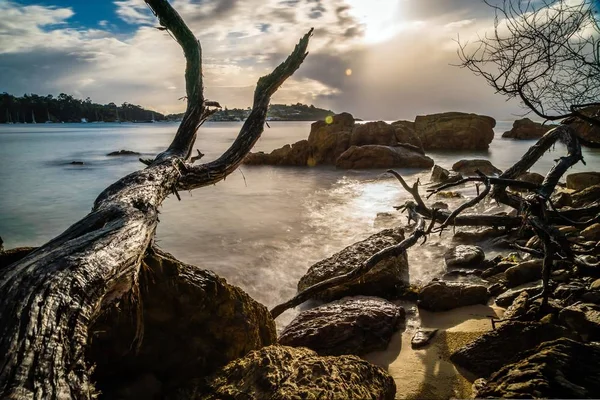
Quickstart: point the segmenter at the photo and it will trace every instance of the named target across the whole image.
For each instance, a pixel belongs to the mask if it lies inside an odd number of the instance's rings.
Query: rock
[[[506,132],[501,136],[504,138],[508,138],[525,140],[536,139],[540,138],[551,129],[556,126],[543,125],[540,123],[534,122],[527,118],[514,121],[513,126],[511,130]]]
[[[518,295],[510,306],[504,311],[503,319],[518,319],[525,316],[529,308],[529,295],[524,291]]]
[[[464,160],[464,159],[453,164],[452,169],[453,171],[461,173],[463,175],[471,176],[476,175],[476,171],[478,170],[484,174],[489,176],[494,175],[500,175],[502,171],[493,166],[490,161],[481,159]]]
[[[463,195],[457,192],[451,191],[440,191],[442,192],[437,192],[436,195],[437,197],[446,198],[462,198],[463,196]]]
[[[371,122],[356,124],[353,127],[350,139],[350,146],[379,145],[388,146],[392,146],[399,142],[396,140],[396,129],[391,125],[382,121],[375,122]]]
[[[567,175],[566,180],[567,188],[575,190],[580,191],[595,185],[600,185],[600,172],[583,172],[579,173],[575,173]]]
[[[453,363],[479,377],[487,377],[506,365],[518,360],[522,352],[535,348],[540,344],[546,341],[553,340],[563,337],[572,337],[568,329],[561,326],[547,323],[510,321],[502,324],[496,329],[487,332],[470,343],[451,354],[450,359]]]
[[[481,275],[482,278],[487,278],[498,274],[503,273],[508,269],[517,265],[514,262],[502,261],[489,268],[484,270]]]
[[[521,356],[519,361],[505,366],[486,380],[480,380],[475,384],[474,398],[559,398],[567,399],[600,398],[600,369],[598,362],[600,355],[600,345],[596,343],[588,344],[580,343],[564,337],[556,340],[543,343],[536,349]]]
[[[542,291],[543,287],[540,281],[524,285],[516,288],[510,289],[498,296],[495,301],[496,304],[501,307],[508,307],[514,300],[517,297],[522,293],[520,292],[526,291],[530,297],[538,294]]]
[[[444,210],[448,210],[449,209],[449,205],[446,203],[439,201],[435,201],[437,202],[432,203],[430,207],[432,209]]]
[[[396,223],[397,225],[399,216],[400,215],[387,212],[379,212],[378,214],[377,212],[374,222],[374,226],[376,227],[381,226],[386,227],[384,226],[392,224]]]
[[[600,127],[591,124],[578,118],[573,118],[572,122],[569,125],[575,129],[576,133],[579,137],[589,141],[600,143]],[[580,111],[589,116],[598,119],[600,118],[600,106],[591,106],[586,108],[581,109]]]
[[[465,277],[472,276],[480,276],[482,271],[480,270],[458,269],[454,269],[448,272],[447,272],[442,276],[442,280],[446,281],[448,280],[452,280],[461,279]]]
[[[333,165],[339,156],[350,147],[350,138],[355,124],[353,115],[346,113],[342,113],[333,116],[331,120],[314,122],[311,126],[308,142],[310,155],[306,163],[310,166],[324,164],[327,165]]]
[[[450,175],[450,171],[449,171],[438,165],[434,165],[431,172],[431,179],[429,179],[433,182],[444,182],[449,179]]]
[[[259,152],[255,153],[249,153],[244,160],[244,164],[249,165],[265,165],[288,166],[306,166],[309,155],[309,146],[307,140],[302,140],[291,145],[287,144],[281,148],[274,150],[270,153]]]
[[[319,299],[329,301],[348,296],[359,295],[376,296],[390,299],[396,297],[402,293],[404,288],[408,286],[409,274],[408,263],[406,253],[402,255],[383,260],[362,277],[330,289],[319,295]],[[379,251],[404,240],[404,231],[398,227],[394,229],[387,229],[375,234],[364,240],[347,247],[334,255],[311,266],[307,272],[300,280],[298,284],[298,290],[301,291],[321,281],[349,272]]]
[[[129,150],[121,150],[117,151],[114,151],[107,154],[107,156],[130,156],[141,155],[141,153]]]
[[[600,223],[596,223],[591,225],[586,228],[580,233],[585,239],[593,241],[600,241]]]
[[[586,290],[585,285],[579,282],[575,282],[567,284],[561,284],[557,286],[552,295],[555,299],[563,299],[576,298],[583,294]]]
[[[337,168],[344,169],[359,169],[382,168],[429,168],[434,165],[434,161],[430,158],[416,151],[400,146],[365,145],[359,147],[353,146],[340,155],[335,164]]]
[[[320,355],[342,355],[347,354],[362,355],[372,351],[386,349],[392,336],[401,326],[405,320],[405,312],[403,308],[383,299],[372,297],[353,297],[340,300],[302,312],[284,329],[279,338],[279,344],[294,347],[306,347],[315,351]]]
[[[207,382],[207,394],[201,398],[206,400],[239,399],[288,399],[292,400],[309,399],[371,399],[394,400],[396,389],[394,380],[385,370],[355,356],[326,357],[318,356],[314,351],[304,348],[295,348],[283,346],[269,346],[250,353],[244,357],[230,363]],[[183,398],[193,398],[190,396],[179,396]]]
[[[403,143],[413,145],[419,149],[424,153],[423,145],[421,140],[417,134],[414,127],[414,122],[406,121],[397,121],[391,124],[395,130],[395,134],[397,143]]]
[[[600,279],[597,279],[591,283],[589,289],[592,290],[600,290]]]
[[[505,275],[507,282],[507,286],[513,288],[523,284],[541,279],[543,263],[543,261],[538,259],[526,261],[509,268],[505,271]]]
[[[86,164],[82,161],[73,161],[69,163],[72,165],[82,165]]]
[[[564,308],[559,312],[559,318],[563,323],[571,328],[585,339],[588,340],[594,340],[596,341],[600,339],[600,306],[593,304],[578,303]]]
[[[551,199],[556,208],[562,208],[567,206],[571,206],[573,201],[570,194],[566,192],[562,191],[558,191],[560,192],[554,193],[551,197]]]
[[[411,340],[411,347],[414,349],[419,349],[425,347],[432,340],[436,333],[437,333],[438,329],[427,329],[419,328],[414,335]]]
[[[212,272],[178,262],[169,255],[161,252],[163,258],[148,254],[144,260],[145,269],[139,276],[140,298],[124,296],[118,304],[110,307],[95,320],[90,328],[91,344],[85,356],[95,367],[93,378],[107,398],[115,398],[108,394],[120,390],[115,385],[130,377],[151,374],[166,385],[176,386],[191,379],[209,375],[232,360],[242,357],[250,351],[276,342],[275,324],[267,308],[254,300],[238,287],[232,286]],[[139,341],[139,323],[143,323],[143,340]],[[136,323],[136,315],[141,322]]]
[[[506,286],[500,283],[495,283],[488,287],[488,292],[490,296],[497,296],[503,293],[507,290]]]
[[[494,133],[493,129],[497,121],[490,117],[473,114],[469,114],[457,112],[448,112],[444,113],[422,116],[417,116],[414,125],[417,134],[421,140],[424,150],[438,149],[445,150],[484,150],[488,148],[494,137]]]
[[[489,239],[494,238],[505,235],[507,232],[499,229],[492,228],[483,229],[474,231],[460,231],[455,233],[452,238],[453,242],[466,243],[476,243],[485,241]]]
[[[485,260],[485,254],[481,248],[477,246],[467,245],[460,245],[448,250],[444,255],[444,257],[447,268],[468,268],[479,267],[481,263]]]
[[[20,247],[7,250],[3,251],[0,245],[0,272],[4,268],[22,259],[36,249],[36,247]]]
[[[481,285],[437,281],[429,284],[422,288],[419,294],[419,306],[430,311],[445,311],[464,306],[487,303],[489,296],[486,287]]]
[[[517,179],[518,180],[524,182],[533,183],[537,185],[541,185],[545,178],[545,177],[541,175],[541,174],[528,172],[528,173],[521,174]],[[526,190],[521,188],[515,187],[510,186],[509,188],[512,190],[521,192]]]
[[[570,205],[574,207],[583,207],[587,205],[597,201],[600,197],[600,184],[584,188],[583,190],[570,194],[571,201],[572,201]]]

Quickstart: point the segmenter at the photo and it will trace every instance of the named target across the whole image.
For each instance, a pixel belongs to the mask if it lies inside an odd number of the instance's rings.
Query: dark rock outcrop
[[[266,165],[289,166],[306,166],[309,155],[309,146],[307,140],[303,140],[290,145],[286,145],[281,148],[274,150],[270,153],[259,152],[255,153],[249,153],[243,162],[247,165]]]
[[[419,293],[419,306],[430,311],[445,311],[464,306],[487,303],[489,296],[486,286],[462,283],[434,281],[422,288]]]
[[[533,296],[539,294],[543,288],[540,280],[532,283],[521,286],[516,288],[510,289],[503,293],[498,296],[495,301],[496,304],[501,307],[507,307],[512,304],[515,299],[523,292],[527,292],[529,296]]]
[[[423,150],[422,142],[415,130],[415,126],[414,122],[408,121],[396,121],[391,124],[395,130],[395,134],[397,143],[403,143],[410,144],[419,148]]]
[[[477,380],[474,386],[474,398],[560,398],[567,399],[600,398],[600,347],[598,343],[586,344],[565,338],[545,342],[513,364],[507,365],[494,374],[487,380]]]
[[[352,115],[348,113],[342,113],[333,116],[330,124],[329,121],[317,121],[312,124],[308,140],[310,155],[307,161],[308,165],[333,165],[339,156],[350,147],[350,140],[355,123]]]
[[[411,347],[414,349],[419,349],[424,347],[428,345],[434,337],[438,330],[439,329],[427,329],[419,328],[413,336],[411,340]]]
[[[450,176],[450,171],[449,171],[438,165],[434,165],[431,172],[431,181],[433,182],[440,183],[444,182],[448,180]]]
[[[118,151],[114,151],[107,154],[107,156],[132,156],[141,155],[141,153],[129,150],[120,150]]]
[[[585,121],[578,118],[573,118],[569,125],[575,129],[576,133],[579,137],[589,141],[600,143],[600,127],[596,125],[593,125]],[[592,107],[587,107],[580,110],[582,112],[586,115],[594,118],[600,121],[600,106],[590,106]]]
[[[526,283],[541,279],[542,271],[543,261],[539,259],[526,261],[509,268],[505,271],[505,275],[508,287],[516,287]]]
[[[577,207],[582,207],[597,201],[600,199],[600,184],[596,184],[589,187],[583,189],[570,195],[571,203],[566,205]]]
[[[410,148],[402,146],[365,145],[360,147],[352,146],[338,157],[335,163],[337,168],[344,169],[360,169],[383,168],[430,168],[435,163],[432,159]]]
[[[472,268],[479,267],[485,259],[485,254],[481,247],[469,245],[459,245],[445,252],[444,257],[447,268]]]
[[[528,118],[518,120],[514,121],[513,126],[511,130],[506,132],[501,136],[504,138],[508,138],[525,140],[536,139],[540,138],[551,129],[555,126],[545,125],[532,121]]]
[[[476,172],[478,170],[484,174],[491,176],[494,175],[500,175],[502,171],[493,166],[489,160],[477,159],[470,160],[461,160],[452,165],[452,170],[466,176],[472,176],[477,175]]]
[[[408,263],[406,253],[396,257],[392,257],[382,261],[366,274],[358,279],[339,285],[321,293],[319,299],[329,301],[348,296],[361,295],[381,297],[391,299],[401,294],[408,285],[409,277]],[[364,240],[347,247],[334,255],[311,266],[307,272],[300,280],[298,284],[298,290],[301,291],[321,281],[349,272],[364,262],[374,254],[385,248],[398,243],[404,240],[404,231],[399,228],[394,229],[387,229],[375,234]]]
[[[421,140],[425,150],[437,149],[440,150],[484,150],[488,148],[494,137],[494,129],[496,122],[492,117],[456,112],[443,113],[416,117],[414,126],[418,136]]]
[[[566,307],[560,311],[559,318],[563,323],[571,328],[587,340],[600,340],[600,306],[593,304],[588,304],[580,303]]]
[[[558,325],[535,322],[522,322],[512,321],[501,324],[496,330],[489,331],[465,346],[459,349],[450,356],[450,360],[455,364],[467,370],[478,377],[487,377],[506,365],[519,360],[522,352],[536,348],[541,343],[563,337],[572,337],[568,329]]]
[[[383,299],[363,296],[341,299],[300,313],[283,331],[278,340],[279,344],[294,347],[306,347],[315,351],[320,355],[362,355],[372,351],[383,350],[387,347],[392,336],[402,325],[405,320],[405,312],[403,308]]]
[[[579,173],[575,173],[567,175],[566,180],[567,188],[575,190],[580,191],[595,185],[600,185],[600,172],[583,172]]]
[[[36,249],[36,247],[20,247],[7,250],[3,251],[0,245],[0,270],[9,265],[20,260]]]
[[[394,379],[381,368],[371,364],[355,356],[325,357],[319,356],[314,351],[304,348],[295,348],[283,346],[270,346],[253,352],[230,363],[210,379],[207,386],[207,394],[202,398],[206,400],[241,399],[288,399],[292,400],[309,399],[365,399],[394,400],[396,389]],[[183,398],[191,397],[179,396]]]

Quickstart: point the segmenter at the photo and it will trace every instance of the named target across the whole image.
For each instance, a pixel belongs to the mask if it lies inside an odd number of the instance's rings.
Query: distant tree
[[[458,41],[461,66],[484,78],[496,91],[510,98],[517,98],[526,109],[547,120],[559,120],[569,117],[576,117],[600,127],[600,32],[594,0],[583,0],[574,2],[570,0],[527,0],[504,0],[499,6],[486,2],[496,13],[493,33],[487,33],[472,43]]]

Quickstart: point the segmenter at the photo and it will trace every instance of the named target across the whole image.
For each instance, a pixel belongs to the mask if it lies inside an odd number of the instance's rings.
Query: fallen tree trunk
[[[145,0],[158,18],[163,30],[167,30],[183,48],[186,59],[186,77],[187,107],[183,120],[169,148],[149,163],[149,167],[126,176],[103,191],[96,200],[91,213],[51,241],[0,271],[0,398],[70,399],[91,398],[97,393],[91,378],[92,365],[85,358],[90,326],[101,312],[137,287],[141,262],[154,237],[158,219],[158,209],[165,198],[179,189],[189,190],[216,183],[235,170],[261,135],[271,95],[303,62],[312,30],[303,37],[290,56],[270,74],[259,79],[254,96],[253,109],[232,146],[217,160],[203,165],[193,166],[189,161],[195,141],[197,129],[215,110],[208,108],[219,104],[206,102],[203,95],[201,48],[199,42],[167,0]]]

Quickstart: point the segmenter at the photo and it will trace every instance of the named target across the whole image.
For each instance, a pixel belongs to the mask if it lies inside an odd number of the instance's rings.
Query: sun
[[[347,11],[363,25],[365,34],[363,40],[367,43],[375,43],[382,42],[392,37],[400,31],[403,24],[401,12],[401,4],[402,0],[345,0],[351,8]]]

